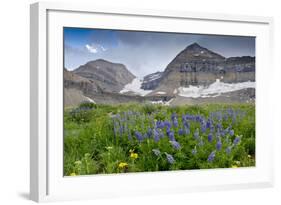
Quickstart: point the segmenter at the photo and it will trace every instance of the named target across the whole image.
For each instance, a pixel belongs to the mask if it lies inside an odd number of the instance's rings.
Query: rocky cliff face
[[[64,69],[64,104],[66,107],[70,106],[74,106],[84,101],[93,101],[92,99],[87,96],[89,96],[93,93],[97,93],[102,91],[101,90],[98,85],[95,84],[95,82],[88,79],[82,77]]]
[[[160,80],[161,82],[161,79],[163,72],[155,72],[157,73],[153,73],[148,75],[143,78],[143,82],[141,86],[142,89],[147,90],[153,90],[158,87]]]
[[[197,85],[207,85],[212,83],[216,81],[216,79],[221,79],[222,82],[232,83],[236,82],[251,81],[255,81],[255,58],[250,56],[226,58],[195,43],[188,46],[175,57],[167,66],[165,70],[157,81],[147,81],[142,85],[143,89],[148,89],[152,88],[157,89],[149,95],[152,95],[159,91],[166,90],[166,93],[172,94],[175,88],[182,86]]]
[[[110,62],[102,59],[97,59],[99,60],[91,61],[89,62],[73,71],[73,73],[92,81],[101,88],[102,91],[109,92],[118,92],[123,89],[124,86],[132,81],[135,77],[123,64],[115,63]]]
[[[95,92],[100,92],[101,90],[101,88],[93,81],[78,75],[65,69],[64,70],[64,88],[69,89],[74,89],[81,90],[84,94]]]

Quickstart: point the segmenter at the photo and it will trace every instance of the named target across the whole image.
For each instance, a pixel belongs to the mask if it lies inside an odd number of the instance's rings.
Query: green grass
[[[226,105],[215,104],[195,106],[167,106],[144,104],[134,104],[110,105],[84,103],[77,108],[66,108],[64,114],[64,175],[80,175],[114,173],[155,171],[218,168],[244,167],[255,166],[255,106],[248,104],[236,104]],[[181,135],[178,133],[184,123],[182,117],[183,114],[187,114],[201,117],[207,120],[211,116],[221,115],[225,117],[221,121],[222,129],[224,130],[231,125],[234,135],[227,133],[217,139],[215,136],[218,129],[214,128],[213,139],[210,143],[207,135],[211,132],[208,128],[204,133],[200,128],[200,123],[193,120],[187,120],[190,124],[190,134]],[[150,127],[153,131],[156,121],[170,121],[173,114],[177,116],[179,127],[172,126],[170,130],[174,132],[175,139],[180,145],[180,149],[175,149],[172,145],[169,138],[166,133],[167,128],[160,129],[164,136],[156,143],[153,133],[150,138],[147,133]],[[136,130],[143,136],[147,135],[141,142],[135,136]],[[214,160],[208,162],[208,157],[213,150],[215,154]],[[170,163],[167,159],[167,154],[170,154],[174,159],[174,163]],[[212,123],[216,126],[220,121],[214,116]],[[215,149],[219,140],[223,143],[221,149]],[[199,132],[199,138],[195,138],[194,134],[198,128]],[[156,149],[160,151],[159,157],[152,151]],[[234,145],[235,137],[240,139],[238,144]],[[230,153],[225,152],[228,147],[232,148]],[[195,154],[192,150],[196,150]]]

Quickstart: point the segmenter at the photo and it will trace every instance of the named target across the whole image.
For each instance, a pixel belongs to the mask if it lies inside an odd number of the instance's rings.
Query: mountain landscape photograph
[[[255,161],[255,37],[245,36],[233,36],[163,32],[135,31],[65,27],[63,32],[64,38],[64,63],[63,67],[64,111],[64,176],[73,176],[99,174],[204,169],[254,167]]]

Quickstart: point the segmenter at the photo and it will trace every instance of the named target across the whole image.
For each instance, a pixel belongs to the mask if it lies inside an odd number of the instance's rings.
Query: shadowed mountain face
[[[196,85],[207,85],[212,83],[219,79],[224,82],[230,83],[248,81],[255,81],[255,58],[247,56],[243,57],[236,57],[226,58],[195,43],[188,46],[175,57],[167,66],[165,70],[160,77],[155,80],[147,80],[143,83],[142,88],[148,90],[152,89],[161,90],[165,90],[170,93],[176,88],[181,86]],[[144,79],[148,78],[146,76]]]
[[[74,73],[85,78],[93,81],[97,85],[101,88],[102,91],[109,92],[119,92],[124,86],[132,81],[135,77],[123,64],[115,63],[110,62],[102,59],[97,59],[99,60],[91,61],[89,62],[84,65],[81,66],[72,72]]]

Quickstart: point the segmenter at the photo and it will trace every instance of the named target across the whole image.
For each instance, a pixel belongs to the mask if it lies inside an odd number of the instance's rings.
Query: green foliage
[[[156,171],[220,168],[242,167],[255,166],[255,109],[254,105],[239,104],[235,105],[224,105],[177,106],[172,107],[166,106],[146,104],[135,104],[109,105],[86,103],[82,103],[79,107],[69,110],[64,110],[64,175],[82,175],[106,173],[116,173],[133,172]],[[208,141],[208,134],[211,133],[209,127],[205,132],[201,130],[200,121],[192,120],[188,120],[190,127],[190,133],[180,134],[180,129],[184,128],[184,120],[181,115],[186,115],[199,117],[206,120],[213,116],[213,121],[216,127],[220,122],[223,130],[228,130],[224,135],[218,138],[216,136],[217,127],[213,133],[213,137],[212,141]],[[168,136],[168,128],[159,129],[163,133],[159,141],[155,140],[154,130],[157,121],[161,122],[168,121],[171,123],[171,130],[174,134],[175,141],[180,144],[180,148],[176,150]],[[173,125],[171,118],[172,114],[177,116],[178,126]],[[213,161],[208,161],[209,154],[215,150],[215,156]],[[175,163],[170,163],[167,157],[170,154],[173,158]],[[140,141],[136,136],[137,131],[144,138]],[[221,149],[217,150],[216,147],[219,140],[222,144]],[[194,134],[198,129],[199,137],[195,139]],[[156,155],[152,150],[159,150],[159,155]],[[230,146],[231,148],[230,154],[226,151]],[[234,142],[237,138],[241,139],[235,144]],[[229,134],[232,129],[235,135]]]
[[[79,106],[79,108],[84,109],[93,109],[97,107],[97,105],[96,104],[91,102],[85,101],[86,102],[82,102]]]

